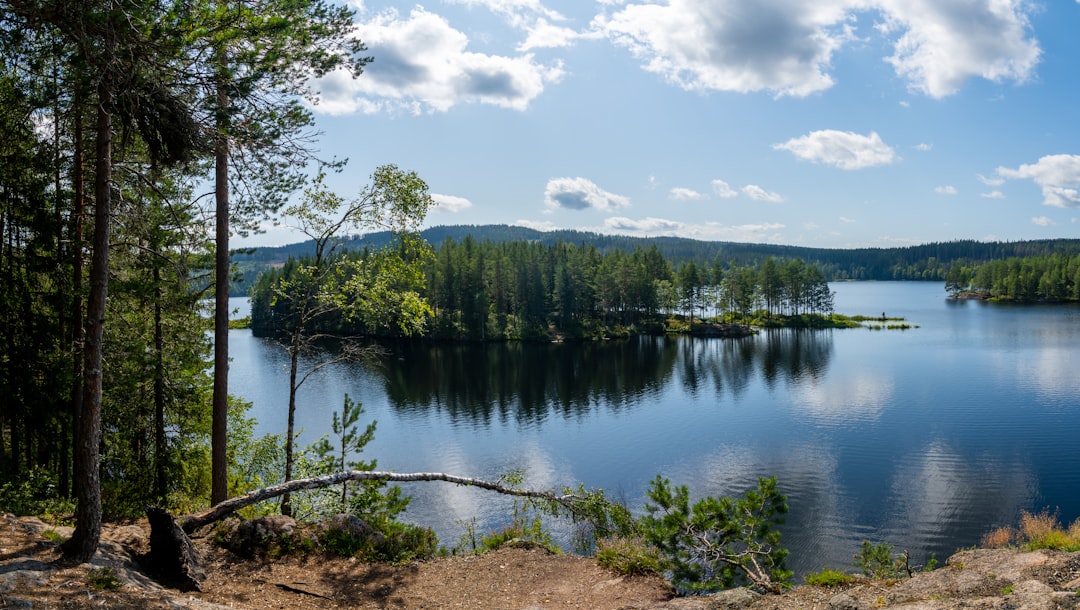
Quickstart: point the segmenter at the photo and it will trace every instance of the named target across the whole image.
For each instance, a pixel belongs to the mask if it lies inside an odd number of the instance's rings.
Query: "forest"
[[[449,239],[459,243],[469,237],[478,242],[505,242],[524,241],[552,246],[560,242],[593,247],[602,255],[617,251],[628,252],[655,247],[674,267],[691,260],[701,267],[718,259],[740,267],[757,267],[767,258],[788,259],[797,258],[820,269],[828,281],[861,280],[886,281],[894,280],[945,281],[947,272],[954,266],[974,266],[980,262],[1056,254],[1068,256],[1080,254],[1080,239],[1058,239],[1011,242],[959,240],[889,248],[814,248],[772,244],[704,241],[678,237],[638,237],[599,234],[572,230],[540,231],[524,227],[503,225],[455,225],[432,227],[422,230],[420,235],[431,244],[440,244]],[[274,265],[283,264],[289,257],[298,258],[311,253],[312,242],[306,241],[282,246],[254,248],[238,252],[234,259],[238,267],[238,279],[233,285],[233,296],[246,296],[259,274]],[[344,237],[341,247],[348,250],[383,247],[394,238],[390,233],[384,231]]]
[[[953,264],[946,274],[946,290],[954,296],[962,294],[1004,301],[1033,302],[1051,302],[1080,301],[1080,255],[1056,254],[1022,257],[1014,257],[975,264]]]
[[[448,238],[425,259],[421,296],[430,307],[430,320],[417,335],[441,339],[482,340],[537,340],[602,338],[645,332],[664,332],[679,328],[692,331],[696,322],[709,318],[731,323],[766,325],[805,325],[826,320],[833,310],[833,297],[822,270],[799,259],[765,259],[759,267],[739,267],[720,257],[702,266],[691,260],[674,267],[655,245],[626,252],[617,248],[603,254],[592,244],[476,241],[467,235],[460,243]],[[256,336],[277,336],[288,332],[297,325],[297,276],[314,265],[310,257],[289,260],[285,265],[262,274],[251,291],[251,327]],[[336,308],[306,322],[309,331],[332,335],[396,336],[395,328],[380,320],[369,324]],[[341,249],[336,252],[342,266],[366,266],[372,251]],[[331,292],[344,292],[329,286]]]

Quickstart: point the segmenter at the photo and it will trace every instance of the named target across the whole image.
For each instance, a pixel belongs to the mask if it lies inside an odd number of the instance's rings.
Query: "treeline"
[[[719,257],[704,265],[691,260],[674,266],[655,245],[626,252],[616,248],[604,254],[589,242],[578,245],[562,242],[549,245],[531,241],[481,242],[467,236],[460,243],[448,237],[435,251],[427,266],[424,295],[433,312],[425,336],[443,339],[500,340],[508,339],[547,340],[553,337],[584,338],[663,331],[671,316],[679,315],[688,326],[706,317],[748,323],[756,314],[764,322],[810,314],[829,315],[833,309],[833,298],[822,270],[800,259],[767,258],[759,267],[741,267]],[[285,332],[282,322],[296,318],[289,311],[289,299],[281,298],[283,288],[295,283],[294,276],[307,259],[291,259],[286,264],[261,276],[252,293],[252,327],[254,334],[266,336]],[[331,314],[315,323],[321,332],[349,335],[384,335],[393,330],[360,324]],[[370,255],[367,250],[342,252],[341,256],[355,259]]]
[[[1051,254],[1039,256],[1015,257],[973,265],[956,264],[947,271],[946,290],[954,295],[966,291],[974,291],[992,299],[1020,301],[1080,301],[1080,255]]]
[[[551,246],[559,243],[588,244],[603,256],[618,251],[628,254],[636,250],[654,247],[675,267],[691,260],[701,267],[718,259],[739,267],[757,267],[770,257],[781,259],[800,259],[818,268],[829,281],[856,280],[903,280],[944,281],[950,268],[956,265],[974,266],[981,262],[1020,257],[1080,254],[1080,240],[1066,239],[1011,242],[980,242],[972,240],[960,240],[894,248],[827,249],[767,244],[704,241],[675,237],[643,238],[568,230],[546,231],[507,225],[457,225],[431,227],[420,233],[431,244],[440,244],[449,239],[459,243],[470,237],[476,241],[497,243],[525,241]],[[235,258],[246,281],[235,286],[235,296],[246,294],[259,274],[274,265],[280,265],[290,257],[297,258],[312,253],[311,241],[277,247],[265,247],[239,253]],[[350,251],[382,247],[392,241],[392,235],[386,231],[343,239],[342,246]]]

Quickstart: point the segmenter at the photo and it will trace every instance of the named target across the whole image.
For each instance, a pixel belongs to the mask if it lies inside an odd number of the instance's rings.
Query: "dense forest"
[[[424,280],[420,293],[431,307],[431,321],[420,335],[443,339],[491,340],[613,337],[635,332],[662,332],[671,327],[669,318],[677,314],[691,330],[696,319],[721,317],[726,322],[742,322],[777,323],[808,319],[805,314],[830,315],[833,308],[832,296],[822,270],[799,259],[780,260],[769,257],[759,267],[740,267],[720,258],[701,265],[690,259],[674,267],[655,246],[630,250],[612,249],[605,254],[591,244],[577,246],[563,241],[548,245],[534,241],[479,242],[467,236],[460,243],[448,237],[427,260]],[[258,335],[281,335],[295,327],[298,316],[295,295],[298,276],[314,264],[310,257],[290,258],[286,264],[261,275],[252,292],[252,330]],[[396,330],[381,319],[366,323],[355,316],[343,316],[337,308],[308,323],[309,331],[338,335],[394,335]],[[338,250],[342,266],[367,265],[373,250]]]
[[[972,266],[984,261],[1002,260],[1013,257],[1080,254],[1080,240],[1066,239],[1013,242],[982,242],[971,240],[960,240],[894,248],[813,248],[768,244],[704,241],[675,237],[653,237],[649,238],[607,235],[572,230],[540,231],[524,227],[503,225],[458,225],[432,227],[421,231],[421,236],[431,244],[441,244],[448,239],[461,243],[467,236],[478,242],[510,242],[523,241],[551,246],[560,243],[592,246],[601,256],[616,251],[629,253],[637,249],[656,248],[674,267],[692,260],[698,265],[708,265],[717,260],[741,267],[756,267],[769,257],[780,259],[800,259],[818,268],[829,281],[854,280],[922,280],[945,281],[947,272],[954,266]],[[251,249],[240,252],[234,257],[243,280],[233,286],[233,296],[245,296],[260,273],[272,266],[282,264],[290,257],[297,258],[311,253],[313,244],[309,241],[282,246]],[[381,247],[392,241],[392,235],[386,231],[343,238],[342,247],[350,251]]]
[[[1043,301],[1080,301],[1080,255],[1068,255],[1055,253],[1047,255],[1016,257],[973,264],[953,264],[947,272],[946,289],[954,295],[962,293],[991,299],[1028,302]]]
[[[262,0],[258,3],[0,0],[0,381],[0,508],[22,514],[51,514],[74,520],[74,535],[60,546],[65,558],[83,562],[94,556],[104,517],[136,516],[151,504],[182,512],[204,507],[282,477],[282,443],[276,438],[254,439],[244,403],[228,396],[228,309],[230,237],[249,231],[302,193],[331,202],[333,198],[318,188],[318,174],[344,169],[340,161],[319,158],[310,105],[312,78],[339,69],[358,77],[370,59],[353,29],[353,10],[319,0]],[[398,229],[392,220],[422,218],[431,201],[421,180],[390,165],[372,173],[373,213],[366,221],[341,225],[357,230]],[[401,214],[381,214],[407,198],[413,207]]]

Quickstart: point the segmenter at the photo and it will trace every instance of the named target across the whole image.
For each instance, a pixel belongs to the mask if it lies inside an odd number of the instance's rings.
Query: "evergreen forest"
[[[797,258],[785,260],[767,258],[758,268],[739,267],[719,258],[701,266],[692,259],[674,267],[655,245],[626,252],[615,248],[603,254],[593,244],[477,241],[467,235],[460,243],[448,238],[426,258],[421,294],[430,307],[430,320],[419,335],[441,339],[482,340],[541,340],[613,337],[642,332],[693,331],[696,322],[718,318],[726,323],[804,325],[823,322],[833,311],[832,296],[822,270]],[[255,335],[272,336],[289,332],[298,318],[294,290],[297,276],[313,265],[311,257],[291,258],[284,265],[261,274],[252,290],[251,326]],[[369,321],[334,310],[309,323],[309,331],[339,336],[399,336],[398,330],[381,319]],[[354,266],[369,266],[373,251],[339,249],[337,255]]]

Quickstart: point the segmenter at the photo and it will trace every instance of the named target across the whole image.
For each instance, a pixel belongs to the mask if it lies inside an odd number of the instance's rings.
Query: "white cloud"
[[[822,0],[814,3],[797,0],[639,0],[635,2],[600,1],[613,7],[594,19],[591,27],[641,60],[644,68],[687,90],[748,92],[769,91],[778,96],[804,96],[830,88],[835,83],[831,74],[833,57],[855,38],[858,20],[875,20],[877,32],[892,46],[892,55],[883,58],[913,90],[937,99],[955,93],[968,78],[1023,82],[1031,78],[1042,53],[1033,36],[1027,14],[1033,4],[1022,0],[957,1],[923,0]]]
[[[979,181],[988,186],[995,187],[1002,185],[1006,181],[1002,178],[988,177],[982,174],[976,174]]]
[[[624,217],[610,217],[604,220],[603,227],[598,228],[596,232],[607,233],[679,236],[694,239],[718,241],[761,242],[775,242],[783,240],[779,231],[785,228],[785,224],[773,223],[734,225],[725,225],[715,222],[695,223],[691,224],[665,219],[649,217],[641,220],[637,220]]]
[[[416,7],[405,20],[393,9],[382,12],[365,22],[357,24],[356,29],[374,58],[360,78],[353,79],[341,71],[334,72],[319,80],[320,101],[315,109],[330,114],[372,113],[403,110],[410,113],[444,112],[456,105],[464,103],[486,104],[518,110],[525,110],[531,101],[541,94],[548,83],[558,82],[563,76],[562,64],[538,64],[530,53],[514,57],[468,52],[469,40],[465,34],[451,27],[445,18]]]
[[[950,195],[956,195],[958,191],[954,186],[950,185],[946,185],[942,186],[938,186],[934,188],[934,192],[939,194]]]
[[[670,188],[669,195],[672,199],[681,200],[699,200],[707,198],[708,196],[692,189],[681,187]]]
[[[449,195],[431,193],[431,197],[435,204],[433,211],[439,211],[452,213],[456,213],[473,206],[472,202],[465,198]]]
[[[538,0],[442,0],[449,4],[463,5],[469,7],[483,7],[506,18],[513,26],[521,26],[531,17],[539,16],[554,21],[562,21],[566,18],[558,12],[546,7]]]
[[[547,232],[558,230],[559,227],[550,221],[533,221],[520,219],[511,224],[516,226],[520,226],[533,229],[540,231]]]
[[[875,131],[866,136],[857,133],[834,130],[819,130],[798,138],[794,138],[783,143],[773,145],[774,149],[788,151],[802,159],[834,166],[846,170],[852,170],[889,164],[898,159],[891,147],[887,146]]]
[[[712,181],[713,192],[722,198],[733,198],[737,196],[738,192],[732,188],[728,183],[722,180],[717,179]]]
[[[583,210],[591,208],[606,211],[621,207],[629,206],[629,199],[624,196],[613,194],[602,189],[592,182],[584,178],[578,177],[574,178],[562,177],[549,180],[545,190],[545,204],[552,209],[559,208],[575,210]]]
[[[927,152],[932,151],[933,145],[928,143],[921,143],[915,146],[916,150],[923,152]]]
[[[1031,28],[1026,13],[1031,4],[1015,0],[994,0],[986,2],[943,2],[936,0],[873,0],[885,18],[878,28],[885,36],[896,35],[893,55],[886,59],[895,69],[897,74],[907,80],[911,89],[934,98],[940,98],[957,92],[963,83],[971,77],[979,77],[997,82],[1008,80],[1023,82],[1030,79],[1042,54],[1037,41],[1027,36]]]
[[[578,40],[589,35],[580,33],[570,28],[551,24],[545,19],[539,18],[535,23],[527,28],[528,34],[525,41],[518,45],[517,50],[523,52],[535,49],[554,48],[559,48],[571,46]]]
[[[1039,216],[1037,217],[1032,217],[1031,222],[1036,225],[1045,227],[1050,226],[1055,224],[1051,219],[1045,216]]]
[[[1004,193],[999,190],[994,190],[989,192],[981,194],[981,197],[991,199],[1004,199],[1005,197]]]
[[[598,16],[591,25],[616,44],[625,47],[644,62],[644,68],[687,90],[716,90],[740,92],[770,91],[778,95],[805,96],[831,87],[834,81],[826,72],[835,51],[851,37],[847,23],[849,16],[843,2],[832,1],[809,3],[787,0],[748,2],[741,0],[667,0],[661,3],[629,4],[612,14]]]
[[[624,217],[610,217],[604,220],[605,228],[615,231],[628,231],[638,233],[667,234],[672,234],[685,226],[681,222],[651,217],[640,220],[635,220]]]
[[[1024,164],[1016,169],[1001,167],[997,169],[997,174],[1006,179],[1030,179],[1042,188],[1044,204],[1059,207],[1080,207],[1080,168],[1080,155],[1057,154],[1042,157],[1034,164]]]
[[[857,220],[847,217],[842,216],[838,219],[842,222],[848,224],[855,223],[856,221]]]
[[[742,193],[754,200],[778,203],[784,201],[783,197],[777,193],[768,191],[757,185],[749,184],[741,188]]]

